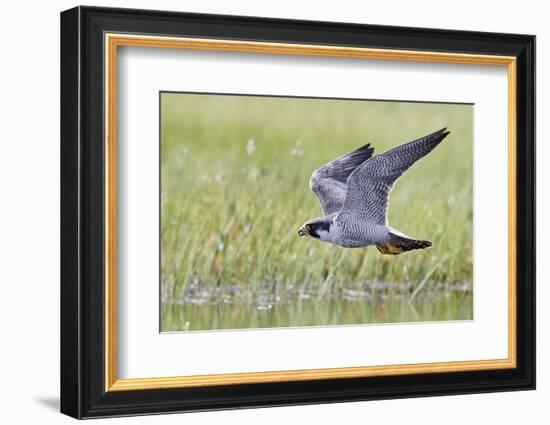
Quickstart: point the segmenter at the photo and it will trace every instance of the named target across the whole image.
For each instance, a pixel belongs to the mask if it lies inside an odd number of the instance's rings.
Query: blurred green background
[[[469,105],[234,96],[176,93],[161,93],[161,331],[170,331],[349,324],[472,319],[472,147],[473,107]],[[405,234],[434,242],[433,248],[394,256],[381,255],[375,248],[346,249],[297,235],[298,228],[310,218],[321,215],[317,200],[309,188],[309,177],[316,167],[366,143],[372,143],[376,154],[434,131],[446,126],[452,133],[430,155],[416,164],[398,180],[390,198],[389,224]]]

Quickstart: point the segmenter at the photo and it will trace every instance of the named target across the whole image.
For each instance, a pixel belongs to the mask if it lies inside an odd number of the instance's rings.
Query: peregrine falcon
[[[374,149],[368,144],[315,169],[310,179],[310,187],[319,201],[324,216],[309,220],[298,231],[299,236],[308,236],[343,247],[350,248],[364,247],[374,245],[383,254],[396,255],[411,250],[428,248],[433,245],[430,241],[411,238],[388,226],[387,213],[389,194],[396,180],[411,166],[434,149],[450,133],[444,128],[436,132],[402,145],[380,154],[373,156]]]

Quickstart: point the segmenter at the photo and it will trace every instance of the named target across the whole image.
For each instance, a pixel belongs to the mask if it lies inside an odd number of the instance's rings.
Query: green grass
[[[208,329],[465,319],[472,318],[472,106],[462,105],[175,94],[163,93],[161,99],[161,281],[162,304],[161,327],[163,331]],[[383,256],[373,247],[362,249],[345,249],[308,238],[297,237],[297,230],[305,221],[321,214],[316,199],[309,189],[308,180],[315,167],[366,143],[371,143],[378,153],[446,126],[452,132],[440,146],[401,177],[391,195],[389,214],[390,225],[408,235],[433,241],[434,248],[395,256]],[[387,311],[381,315],[374,312],[385,307]]]

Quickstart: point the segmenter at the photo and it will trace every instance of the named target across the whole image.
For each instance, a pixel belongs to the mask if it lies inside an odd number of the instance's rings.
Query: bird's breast
[[[344,217],[340,217],[337,221],[340,234],[339,243],[340,245],[348,247],[361,247],[375,244],[383,240],[385,236],[388,232],[386,226],[376,224],[352,215],[349,215]]]

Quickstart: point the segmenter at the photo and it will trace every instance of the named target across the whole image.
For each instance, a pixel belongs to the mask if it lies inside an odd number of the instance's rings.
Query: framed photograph
[[[81,418],[533,389],[535,385],[535,36],[89,7],[78,7],[61,13],[61,257],[61,412]]]

